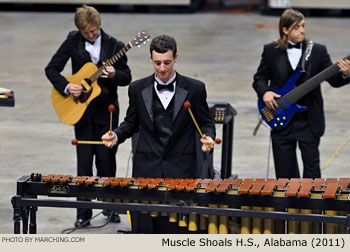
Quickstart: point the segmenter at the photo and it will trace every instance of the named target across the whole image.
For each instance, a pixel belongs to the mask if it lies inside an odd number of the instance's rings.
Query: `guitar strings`
[[[270,119],[277,117],[280,113],[277,111],[281,109],[285,111],[293,104],[306,94],[313,90],[313,89],[323,81],[325,80],[334,74],[339,70],[337,63],[335,63],[322,71],[311,79],[308,80],[301,85],[297,87],[293,90],[288,93],[277,100],[276,100],[278,107],[272,110],[269,109],[265,106],[262,110],[266,117],[266,114],[269,114]],[[350,59],[350,55],[348,55],[348,56],[343,59]]]
[[[278,108],[277,108],[272,111],[271,112],[278,115],[278,109],[281,108],[282,110],[286,110],[288,108],[287,104],[293,104],[304,95],[311,91],[325,79],[330,76],[337,72],[339,69],[337,65],[338,64],[334,64],[324,70],[320,73],[315,76],[311,79],[307,81],[303,84],[297,87],[293,90],[279,99],[277,100]],[[324,76],[327,72],[328,76]],[[312,84],[309,85],[307,84],[311,82]]]

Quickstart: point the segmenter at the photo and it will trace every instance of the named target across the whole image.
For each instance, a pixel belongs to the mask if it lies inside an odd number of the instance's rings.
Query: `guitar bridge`
[[[265,107],[265,108],[262,109],[262,112],[267,121],[269,122],[274,119],[274,117],[269,109]]]

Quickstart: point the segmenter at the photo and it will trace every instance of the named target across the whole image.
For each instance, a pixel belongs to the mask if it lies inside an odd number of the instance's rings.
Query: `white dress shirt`
[[[299,62],[302,55],[302,43],[300,48],[287,48],[287,53],[289,61],[293,70],[295,70]],[[296,44],[294,43],[288,40],[288,43],[292,44]]]
[[[172,99],[174,95],[175,94],[176,82],[172,83],[174,84],[174,89],[175,90],[171,91],[164,89],[160,91],[157,90],[157,82],[162,85],[166,85],[172,82],[173,82],[176,77],[176,72],[173,77],[169,79],[167,83],[162,82],[156,75],[155,77],[156,81],[154,83],[154,87],[157,94],[165,110],[167,108]]]
[[[101,42],[101,33],[100,33],[97,38],[94,42],[95,43],[91,43],[87,41],[85,41],[85,47],[86,51],[88,51],[90,55],[92,61],[95,65],[99,62],[100,58]]]

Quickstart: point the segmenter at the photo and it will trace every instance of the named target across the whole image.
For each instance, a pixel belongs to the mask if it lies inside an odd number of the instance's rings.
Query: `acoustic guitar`
[[[73,75],[65,78],[70,82],[82,86],[83,90],[80,96],[76,98],[71,95],[63,95],[53,88],[51,94],[51,100],[55,111],[62,122],[68,125],[74,125],[79,122],[91,102],[102,93],[97,80],[103,74],[102,70],[107,66],[110,66],[116,63],[121,57],[125,55],[128,50],[136,46],[140,47],[143,44],[151,37],[150,33],[146,30],[144,30],[128,43],[124,47],[108,60],[107,60],[105,65],[98,68],[96,65],[91,62],[86,63],[78,72]]]
[[[303,83],[296,88],[296,82],[303,73],[302,71],[298,71],[294,73],[292,77],[286,82],[282,88],[274,90],[274,92],[282,96],[276,100],[278,107],[273,110],[268,109],[263,101],[259,99],[258,102],[258,109],[260,113],[261,117],[272,129],[276,130],[280,130],[286,127],[295,113],[304,111],[308,108],[305,106],[301,106],[297,104],[298,100],[310,92],[324,81],[339,71],[338,63],[335,63]],[[345,59],[350,59],[350,55],[348,55]]]

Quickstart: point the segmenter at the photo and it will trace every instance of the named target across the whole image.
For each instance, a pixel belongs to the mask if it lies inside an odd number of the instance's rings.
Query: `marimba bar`
[[[127,210],[148,212],[154,216],[160,214],[169,214],[169,221],[179,221],[179,225],[186,226],[192,231],[196,231],[205,225],[209,233],[228,233],[232,232],[249,233],[340,233],[349,232],[350,222],[350,178],[304,179],[228,179],[134,178],[99,177],[61,175],[50,174],[45,176],[36,173],[29,176],[23,176],[17,182],[17,195],[12,198],[14,210],[15,233],[19,233],[21,219],[24,227],[22,232],[27,232],[29,215],[35,215],[33,208],[41,206],[80,208],[114,209],[123,214]],[[85,197],[93,201],[82,201],[39,199],[39,195],[61,197]],[[241,227],[238,231],[230,231],[233,222]],[[31,223],[32,232],[36,232],[36,223]],[[317,223],[318,229],[311,226]]]

